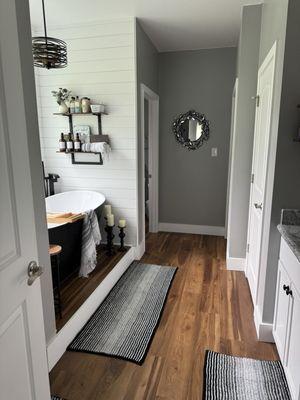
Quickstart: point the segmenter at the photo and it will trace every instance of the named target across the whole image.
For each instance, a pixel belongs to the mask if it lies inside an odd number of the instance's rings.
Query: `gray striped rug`
[[[177,268],[139,263],[135,261],[123,275],[81,331],[69,346],[67,350],[100,354],[117,357],[140,364],[142,363],[146,355],[147,350],[159,320],[171,283]]]
[[[207,351],[204,369],[204,387],[203,400],[284,400],[291,400],[283,368],[280,361],[262,361],[245,358],[229,356],[211,351]]]

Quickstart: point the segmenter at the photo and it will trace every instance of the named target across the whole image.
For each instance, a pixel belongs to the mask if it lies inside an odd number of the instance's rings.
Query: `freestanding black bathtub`
[[[79,220],[73,223],[61,224],[48,224],[49,240],[50,244],[57,244],[62,246],[62,252],[60,256],[60,281],[63,282],[73,275],[77,274],[80,268],[81,252],[82,228],[83,220]],[[57,194],[46,198],[46,209],[48,213],[68,213],[66,212],[79,213],[86,212],[92,209],[96,212],[99,222],[105,200],[105,196],[100,193],[91,191],[71,191]]]

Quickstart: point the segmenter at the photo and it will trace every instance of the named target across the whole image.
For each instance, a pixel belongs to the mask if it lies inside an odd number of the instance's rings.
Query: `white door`
[[[24,108],[28,105],[35,107],[34,81],[31,54],[30,21],[27,0],[1,0],[0,5],[0,201],[0,398],[10,400],[49,400],[50,398],[46,351],[40,282],[38,278],[29,286],[27,268],[31,260],[38,262],[37,240],[35,226],[35,214],[33,198],[34,188],[42,184],[42,180],[36,178],[36,169],[41,167],[39,154],[31,154],[28,146],[35,147],[38,139],[37,121],[29,118]],[[33,88],[33,95],[28,91]],[[39,202],[44,202],[42,196]],[[30,96],[34,99],[31,103]],[[37,276],[41,271],[37,270]]]
[[[256,304],[256,299],[259,276],[262,235],[262,230],[264,215],[264,201],[269,148],[270,126],[272,107],[274,79],[276,48],[276,43],[275,43],[259,70],[258,75],[257,103],[255,123],[254,141],[252,165],[252,178],[250,198],[249,213],[248,236],[247,271],[246,271],[254,304]]]

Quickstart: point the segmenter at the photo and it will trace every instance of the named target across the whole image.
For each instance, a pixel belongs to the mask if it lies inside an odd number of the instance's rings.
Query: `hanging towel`
[[[86,213],[83,223],[82,236],[81,266],[80,267],[79,276],[83,277],[87,277],[93,271],[96,266],[97,260],[97,254],[96,247],[100,244],[101,240],[101,235],[98,221],[97,216],[94,210],[91,210]]]

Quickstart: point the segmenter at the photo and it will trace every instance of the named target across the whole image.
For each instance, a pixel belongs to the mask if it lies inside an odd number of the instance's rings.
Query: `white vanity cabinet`
[[[284,367],[291,394],[293,400],[300,400],[300,263],[284,239],[282,237],[281,242],[278,271],[276,298],[273,331],[274,338],[280,358]]]

